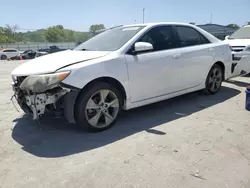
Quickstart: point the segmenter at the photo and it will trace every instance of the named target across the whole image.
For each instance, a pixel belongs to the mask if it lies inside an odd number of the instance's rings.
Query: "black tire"
[[[6,60],[7,58],[7,56],[5,55],[1,55],[1,60]]]
[[[206,86],[204,90],[206,94],[212,95],[217,93],[220,90],[223,79],[224,74],[223,70],[221,66],[217,64],[216,64],[214,65],[213,65],[208,74],[206,80]],[[210,81],[213,80],[213,82]]]
[[[99,132],[107,129],[111,127],[115,122],[118,116],[122,106],[122,97],[120,93],[115,87],[110,84],[102,82],[97,83],[93,84],[87,88],[87,90],[82,92],[78,98],[76,102],[75,111],[75,115],[76,123],[77,127],[78,127],[85,131],[92,132]],[[91,125],[88,120],[87,117],[86,107],[89,100],[96,93],[101,90],[110,90],[112,94],[115,94],[118,100],[119,106],[120,107],[115,109],[118,110],[117,114],[112,123],[104,127],[96,127]],[[103,115],[104,117],[105,119],[105,115]]]

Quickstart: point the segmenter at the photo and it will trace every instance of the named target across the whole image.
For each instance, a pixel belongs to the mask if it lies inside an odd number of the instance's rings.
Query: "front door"
[[[130,87],[131,97],[131,102],[136,102],[156,97],[177,91],[182,89],[183,87],[181,62],[181,55],[179,51],[175,36],[173,33],[172,26],[158,26],[153,28],[144,34],[137,42],[148,42],[152,44],[154,49],[153,51],[143,53],[134,55],[126,54],[125,56],[128,68],[129,83]]]

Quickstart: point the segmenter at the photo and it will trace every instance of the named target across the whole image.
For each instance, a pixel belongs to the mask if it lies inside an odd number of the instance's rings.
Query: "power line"
[[[36,29],[24,28],[20,28],[17,30],[28,31],[34,31],[39,30],[41,29]]]

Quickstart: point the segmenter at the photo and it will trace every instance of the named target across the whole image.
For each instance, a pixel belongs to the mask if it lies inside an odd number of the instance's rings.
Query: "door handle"
[[[174,54],[172,57],[175,59],[177,59],[181,57],[181,54]]]
[[[208,51],[210,52],[214,50],[214,48],[209,48]]]

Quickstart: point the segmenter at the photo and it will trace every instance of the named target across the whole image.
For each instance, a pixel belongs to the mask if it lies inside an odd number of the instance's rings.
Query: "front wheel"
[[[223,71],[221,67],[222,66],[220,66],[216,64],[211,68],[211,69],[207,77],[206,82],[206,86],[205,91],[207,94],[211,94],[211,95],[216,93],[220,90],[223,79]]]
[[[1,55],[1,60],[6,60],[7,58],[7,56],[5,55]]]
[[[87,91],[84,92],[80,95],[76,105],[75,111],[76,115],[76,122],[79,127],[87,131],[93,131],[98,132],[110,128],[114,123],[118,115],[122,105],[122,98],[119,92],[116,88],[109,84],[105,83],[97,83],[89,87]]]

